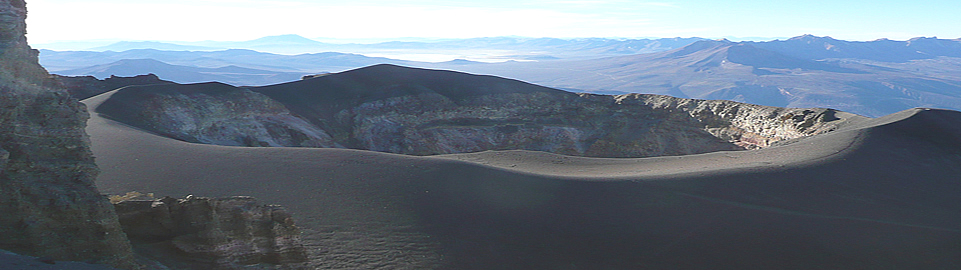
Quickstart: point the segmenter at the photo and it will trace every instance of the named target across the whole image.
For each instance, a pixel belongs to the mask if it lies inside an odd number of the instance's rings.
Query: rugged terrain
[[[612,157],[639,157],[692,154],[726,150],[757,149],[778,141],[835,130],[845,122],[864,118],[828,109],[785,109],[732,102],[683,99],[664,96],[631,94],[616,96],[572,93],[496,77],[386,65],[379,65],[278,85],[254,88],[241,88],[215,83],[184,85],[174,84],[127,87],[112,94],[96,111],[107,117],[166,136],[190,142],[240,146],[295,146],[348,148],[416,155],[430,155],[513,149],[533,150],[577,156]]]

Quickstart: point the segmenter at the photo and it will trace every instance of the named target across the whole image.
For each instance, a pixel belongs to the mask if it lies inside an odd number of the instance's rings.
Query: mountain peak
[[[885,38],[869,41],[847,41],[834,39],[828,36],[820,37],[809,35],[804,35],[784,41],[776,41],[753,43],[756,47],[781,53],[798,58],[814,60],[846,58],[852,58],[891,62],[903,62],[911,60],[932,58],[938,56],[961,57],[961,44],[956,40],[946,40],[933,37],[929,38],[923,37],[913,38],[907,41],[898,41]]]
[[[567,92],[510,79],[491,76],[470,74],[452,71],[415,68],[387,64],[375,65],[328,75],[308,80],[301,80],[288,83],[255,88],[254,91],[262,93],[278,100],[313,108],[307,115],[322,115],[331,116],[345,108],[367,102],[403,96],[433,95],[456,101],[469,97],[502,94],[546,92],[574,95]]]
[[[691,44],[675,50],[669,52],[666,56],[672,57],[676,57],[688,55],[701,51],[715,49],[726,46],[731,46],[734,44],[740,44],[738,43],[732,42],[726,39],[722,39],[720,40],[702,40],[695,42]]]
[[[817,36],[810,34],[806,34],[800,36],[794,37],[787,40],[788,41],[805,41],[809,42],[820,41],[839,41],[829,36],[822,36],[824,37]]]
[[[915,37],[908,40],[909,42],[923,40],[937,40],[939,39],[935,36],[931,37]]]

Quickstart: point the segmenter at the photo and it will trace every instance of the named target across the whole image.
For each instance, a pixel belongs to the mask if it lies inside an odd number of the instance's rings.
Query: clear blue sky
[[[893,1],[889,0],[857,1],[833,0],[771,1],[751,0],[739,1],[673,0],[638,1],[616,0],[483,0],[424,0],[402,1],[372,0],[320,0],[91,0],[28,0],[28,37],[32,43],[95,39],[185,41],[216,40],[247,40],[269,35],[296,34],[311,38],[387,38],[404,37],[459,38],[501,36],[566,37],[788,37],[807,34],[850,40],[871,40],[882,38],[902,40],[919,36],[937,36],[941,38],[961,38],[961,4],[956,0],[932,1]]]

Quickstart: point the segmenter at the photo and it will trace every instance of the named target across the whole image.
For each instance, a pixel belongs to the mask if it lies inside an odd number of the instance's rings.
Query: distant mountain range
[[[132,76],[146,74],[155,74],[162,78],[180,83],[190,83],[216,81],[239,86],[259,86],[280,83],[299,79],[303,76],[321,73],[342,71],[364,66],[385,63],[404,65],[416,65],[415,62],[342,53],[326,53],[291,55],[283,55],[238,49],[218,51],[169,51],[150,49],[138,49],[121,52],[59,51],[41,50],[41,63],[52,73],[67,76],[92,76],[102,79],[112,76]],[[467,61],[459,63],[468,64],[476,62]]]
[[[915,107],[961,109],[961,39],[914,38],[906,41],[878,40],[867,42],[856,42],[806,35],[788,39],[765,42],[733,42],[726,40],[682,39],[645,40],[517,38],[513,37],[425,42],[393,42],[373,44],[326,44],[347,50],[353,46],[383,50],[434,50],[440,53],[490,51],[528,51],[527,58],[540,57],[537,61],[511,61],[499,63],[486,63],[462,59],[435,63],[410,61],[335,52],[289,55],[276,54],[244,49],[212,51],[183,51],[139,49],[120,52],[60,51],[41,50],[40,63],[54,73],[63,75],[124,76],[153,73],[167,80],[182,83],[217,81],[235,85],[267,85],[293,80],[305,75],[341,71],[378,64],[389,64],[497,75],[570,91],[614,94],[625,93],[653,93],[685,98],[730,100],[771,106],[835,108],[868,116],[879,116]],[[208,48],[227,46],[306,48],[324,43],[293,35],[285,35],[231,44],[209,42],[182,45]],[[151,59],[161,62],[129,61],[124,59]],[[150,43],[138,43],[142,45],[161,45]]]
[[[414,62],[376,57],[367,57],[363,55],[331,52],[295,55],[284,55],[260,52],[252,50],[240,49],[213,51],[176,51],[149,49],[137,49],[120,52],[108,51],[104,52],[82,51],[61,51],[41,50],[40,62],[45,68],[54,73],[97,65],[107,64],[126,59],[152,59],[174,65],[214,68],[232,65],[246,68],[288,72],[342,71],[359,67],[383,63],[409,65]]]
[[[297,54],[327,52],[347,52],[376,55],[450,55],[456,58],[481,58],[489,60],[511,60],[579,59],[655,52],[679,48],[703,39],[699,38],[622,39],[596,38],[564,39],[552,38],[498,37],[443,40],[435,41],[394,41],[369,44],[342,44],[321,42],[297,35],[277,35],[246,41],[159,42],[153,41],[125,41],[91,47],[86,42],[73,46],[69,44],[43,44],[34,47],[64,50],[103,51],[120,52],[135,49],[173,50],[180,51],[210,51],[234,49],[246,49],[279,54]]]
[[[144,49],[166,50],[173,51],[210,51],[223,50],[219,48],[176,44],[153,41],[121,41],[109,45],[90,48],[84,51],[114,51],[119,52],[131,50]]]
[[[762,105],[793,107],[828,107],[870,116],[880,116],[915,107],[961,108],[961,40],[951,40],[919,38],[908,41],[881,40],[869,42],[849,42],[824,37],[802,36],[783,41],[761,42],[700,41],[680,49],[656,53],[575,61],[561,61],[526,63],[507,63],[443,67],[461,71],[502,76],[567,90],[601,93],[652,93],[687,98],[731,100]]]
[[[128,77],[145,74],[154,74],[161,78],[175,78],[179,82],[191,82],[196,83],[200,82],[223,81],[238,85],[266,85],[275,83],[279,81],[291,81],[298,80],[306,74],[295,72],[282,72],[247,68],[231,65],[215,68],[209,68],[173,65],[152,59],[124,59],[112,63],[71,70],[60,71],[60,75],[88,75],[100,78],[108,78],[112,76],[121,76]]]
[[[902,62],[923,59],[930,59],[942,56],[953,57],[961,57],[961,39],[942,39],[922,37],[913,38],[906,41],[897,41],[886,39],[882,39],[866,42],[856,42],[839,40],[828,37],[819,37],[811,35],[804,35],[781,41],[761,42],[744,42],[759,48],[777,52],[788,56],[805,59],[814,59],[818,60],[848,58],[889,62]]]

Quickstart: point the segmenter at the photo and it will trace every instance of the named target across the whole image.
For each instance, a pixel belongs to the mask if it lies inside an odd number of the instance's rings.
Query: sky
[[[572,38],[583,37],[639,38],[644,37],[791,37],[805,34],[863,41],[885,38],[901,40],[917,37],[961,38],[961,5],[956,0],[872,1],[822,0],[789,1],[769,0],[714,1],[700,0],[666,0],[644,1],[614,0],[392,0],[266,0],[28,0],[28,38],[31,43],[89,40],[216,41],[239,41],[274,35],[295,34],[310,38],[383,39],[414,37],[433,38],[461,38],[507,36]]]

